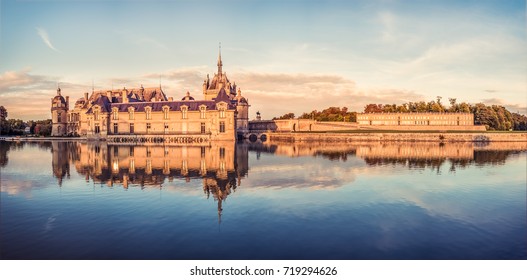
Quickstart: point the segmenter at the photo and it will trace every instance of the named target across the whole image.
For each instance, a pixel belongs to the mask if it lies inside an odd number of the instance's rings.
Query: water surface
[[[0,142],[0,255],[2,259],[527,259],[526,175],[527,165],[527,145],[523,143],[493,143],[485,145],[422,143],[407,144],[371,143],[346,144],[216,143],[210,146],[130,146],[75,142],[54,142],[22,143]]]

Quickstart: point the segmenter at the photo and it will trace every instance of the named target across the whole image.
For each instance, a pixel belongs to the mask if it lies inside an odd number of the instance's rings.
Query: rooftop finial
[[[60,84],[61,83],[57,82],[57,95],[59,95],[60,97],[61,93]]]
[[[218,66],[218,75],[220,75],[221,76],[223,72],[222,73],[222,68],[221,51],[221,42],[219,42],[219,54],[217,66]]]

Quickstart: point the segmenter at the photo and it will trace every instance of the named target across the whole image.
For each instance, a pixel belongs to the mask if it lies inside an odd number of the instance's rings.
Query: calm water
[[[0,180],[1,185],[0,222],[0,254],[2,259],[527,259],[526,193],[527,143],[493,143],[481,146],[469,144],[392,144],[366,143],[340,146],[335,144],[244,144],[218,143],[211,146],[119,146],[74,142],[14,143],[0,142]]]

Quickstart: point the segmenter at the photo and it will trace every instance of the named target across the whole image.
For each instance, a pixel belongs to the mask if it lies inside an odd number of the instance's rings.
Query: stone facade
[[[68,117],[69,103],[69,96],[66,96],[66,100],[61,94],[61,90],[59,86],[57,89],[57,95],[53,98],[51,100],[52,127],[51,136],[66,136],[67,134]]]
[[[64,100],[58,88],[56,96],[52,99],[53,136],[77,135],[91,139],[102,139],[115,138],[132,140],[149,139],[153,138],[137,138],[137,135],[163,137],[180,135],[201,140],[235,140],[238,134],[242,134],[248,130],[249,103],[235,83],[231,84],[226,74],[222,70],[221,52],[218,58],[218,72],[211,81],[208,75],[204,83],[203,100],[197,100],[192,97],[189,92],[179,101],[167,97],[161,87],[147,88],[141,87],[131,89],[92,91],[91,95],[85,93],[83,97],[76,101],[73,109],[69,111],[68,98]]]
[[[367,125],[378,126],[382,125],[391,126],[470,126],[474,125],[474,118],[472,113],[444,113],[426,112],[424,113],[357,113],[357,121],[359,125]]]

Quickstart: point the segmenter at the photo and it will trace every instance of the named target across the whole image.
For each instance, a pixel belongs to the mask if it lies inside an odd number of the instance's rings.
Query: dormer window
[[[118,108],[113,108],[112,111],[112,118],[113,120],[117,120],[119,119],[118,116]]]
[[[94,120],[97,121],[99,120],[100,115],[100,111],[98,110],[101,110],[97,107],[95,107],[94,110]]]
[[[147,120],[150,120],[151,118],[151,107],[145,107],[146,117]]]
[[[164,106],[163,109],[163,115],[165,120],[168,120],[169,118],[169,108],[168,106]]]
[[[206,117],[206,106],[204,105],[202,105],[199,107],[200,111],[200,117],[201,119],[205,119]]]
[[[187,114],[188,110],[188,106],[184,105],[185,106],[181,106],[182,118],[182,119],[186,119],[188,118]]]
[[[217,106],[219,113],[219,117],[221,118],[225,118],[225,113],[227,105],[225,102],[221,102],[217,104]]]
[[[134,107],[130,107],[128,108],[129,116],[129,120],[134,120]]]

